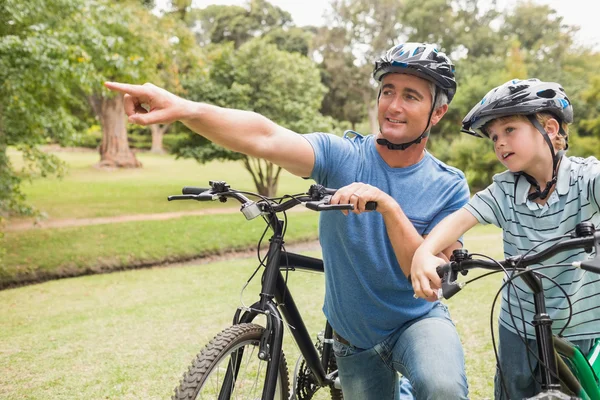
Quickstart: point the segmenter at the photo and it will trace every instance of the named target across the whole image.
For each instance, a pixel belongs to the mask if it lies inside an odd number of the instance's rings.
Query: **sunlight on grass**
[[[217,202],[204,203],[200,206],[195,202],[167,202],[167,196],[181,193],[182,186],[193,186],[206,187],[209,180],[225,180],[234,188],[242,190],[256,191],[250,175],[240,162],[225,162],[215,161],[203,165],[189,159],[176,159],[170,155],[157,155],[150,153],[138,153],[137,157],[144,164],[142,169],[100,170],[93,167],[99,158],[97,152],[55,152],[57,156],[67,163],[68,169],[66,176],[62,179],[53,178],[35,179],[30,183],[24,183],[23,188],[29,202],[52,218],[84,218],[114,216],[119,215],[171,212],[223,206],[240,207],[237,203],[231,202],[224,204]],[[278,194],[293,194],[307,190],[312,181],[301,179],[282,170]],[[16,151],[12,150],[8,152],[16,167],[22,164]]]
[[[0,292],[0,364],[3,372],[0,376],[0,399],[69,399],[73,398],[116,399],[166,399],[195,356],[212,337],[230,324],[235,310],[240,304],[240,295],[243,285],[256,266],[256,258],[207,264],[131,271],[61,280]],[[492,299],[501,281],[498,275],[470,285],[448,302],[465,348],[471,397],[475,399],[492,398],[492,379],[495,363],[489,335],[489,313]],[[324,290],[323,275],[296,271],[289,274],[290,289],[314,339],[324,325],[324,318],[321,310]],[[499,250],[499,232],[483,226],[466,235],[465,242],[471,251],[480,251],[484,248]],[[299,352],[288,334],[284,346],[291,375]],[[257,300],[260,280],[257,276],[243,294],[243,303],[248,305]],[[462,280],[476,276],[472,272]]]

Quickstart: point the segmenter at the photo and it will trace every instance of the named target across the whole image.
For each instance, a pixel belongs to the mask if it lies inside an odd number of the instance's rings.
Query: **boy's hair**
[[[569,129],[567,123],[561,121],[552,114],[547,112],[534,113],[534,115],[538,122],[544,127],[550,119],[555,119],[561,126],[565,134],[558,133],[552,141],[553,145],[556,150],[564,150],[567,148]],[[497,121],[503,123],[513,121],[521,121],[529,123],[530,122],[526,115],[512,115],[496,118],[487,122],[481,129],[489,135],[488,129],[491,124]]]

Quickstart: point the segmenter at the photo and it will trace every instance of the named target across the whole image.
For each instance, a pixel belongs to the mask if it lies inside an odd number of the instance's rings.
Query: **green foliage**
[[[308,56],[314,34],[307,29],[295,27],[283,28],[278,27],[273,29],[264,35],[264,37],[267,42],[275,44],[279,50],[286,51],[291,53],[295,52],[304,56]]]
[[[276,46],[262,39],[255,39],[242,46],[235,52],[232,44],[214,47],[208,77],[201,76],[185,83],[188,97],[194,100],[207,102],[220,106],[255,111],[296,132],[310,132],[331,128],[331,121],[321,116],[318,111],[324,94],[326,90],[320,82],[319,71],[309,59],[297,53],[291,53],[279,50]],[[181,143],[174,150],[179,156],[196,158],[200,163],[213,159],[229,159],[236,160],[245,159],[243,155],[229,151],[208,143],[205,139],[192,135],[189,144]]]
[[[0,2],[0,98],[5,99],[0,106],[0,152],[4,153],[7,146],[15,146],[26,154],[31,168],[26,171],[14,171],[6,157],[0,157],[0,185],[4,189],[0,195],[0,212],[16,213],[31,212],[19,188],[22,180],[28,177],[27,172],[46,175],[61,171],[57,158],[36,150],[37,145],[52,142],[71,144],[82,138],[78,133],[85,129],[78,117],[82,115],[88,116],[88,101],[96,107],[107,93],[102,86],[103,80],[140,81],[153,81],[177,90],[178,86],[177,73],[182,70],[196,67],[193,36],[181,22],[168,18],[157,19],[144,5],[149,6],[151,2],[130,0],[115,3],[104,0],[57,0],[53,1],[35,0],[24,2],[13,0]],[[91,145],[93,140],[85,135],[86,144]]]
[[[470,188],[472,192],[478,191],[488,186],[492,181],[493,175],[506,169],[503,166],[497,159],[493,150],[492,141],[474,137],[464,134],[462,134],[451,142],[440,138],[432,142],[431,149],[432,153],[446,163],[462,170],[465,174]]]
[[[233,42],[236,48],[253,38],[261,36],[273,29],[277,29],[291,25],[291,15],[287,12],[265,0],[250,0],[248,9],[238,6],[211,5],[199,10],[193,10],[188,18],[190,26],[199,23],[201,28],[197,33],[197,40],[201,44]]]

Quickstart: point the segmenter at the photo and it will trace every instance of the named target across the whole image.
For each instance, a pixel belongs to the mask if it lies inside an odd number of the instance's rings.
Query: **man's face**
[[[405,143],[415,139],[426,129],[432,105],[432,97],[428,81],[412,75],[393,73],[384,76],[378,106],[378,119],[382,136],[393,143]]]

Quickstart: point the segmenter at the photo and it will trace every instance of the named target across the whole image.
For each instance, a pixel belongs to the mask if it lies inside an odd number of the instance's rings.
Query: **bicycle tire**
[[[239,372],[233,384],[233,391],[230,395],[231,398],[261,398],[267,366],[266,362],[258,359],[258,347],[265,328],[255,324],[240,324],[229,327],[215,336],[196,357],[175,390],[172,400],[214,399],[219,398],[219,394],[223,389],[223,382],[218,381],[219,377],[225,378],[230,362],[236,364]],[[287,399],[289,395],[289,384],[286,359],[282,351],[277,378],[277,385],[274,399]],[[246,390],[250,390],[250,396],[241,392]],[[217,382],[212,382],[215,372]],[[237,360],[232,357],[241,357],[241,360]],[[250,375],[250,379],[246,378],[246,374]],[[245,351],[239,352],[242,348]]]

